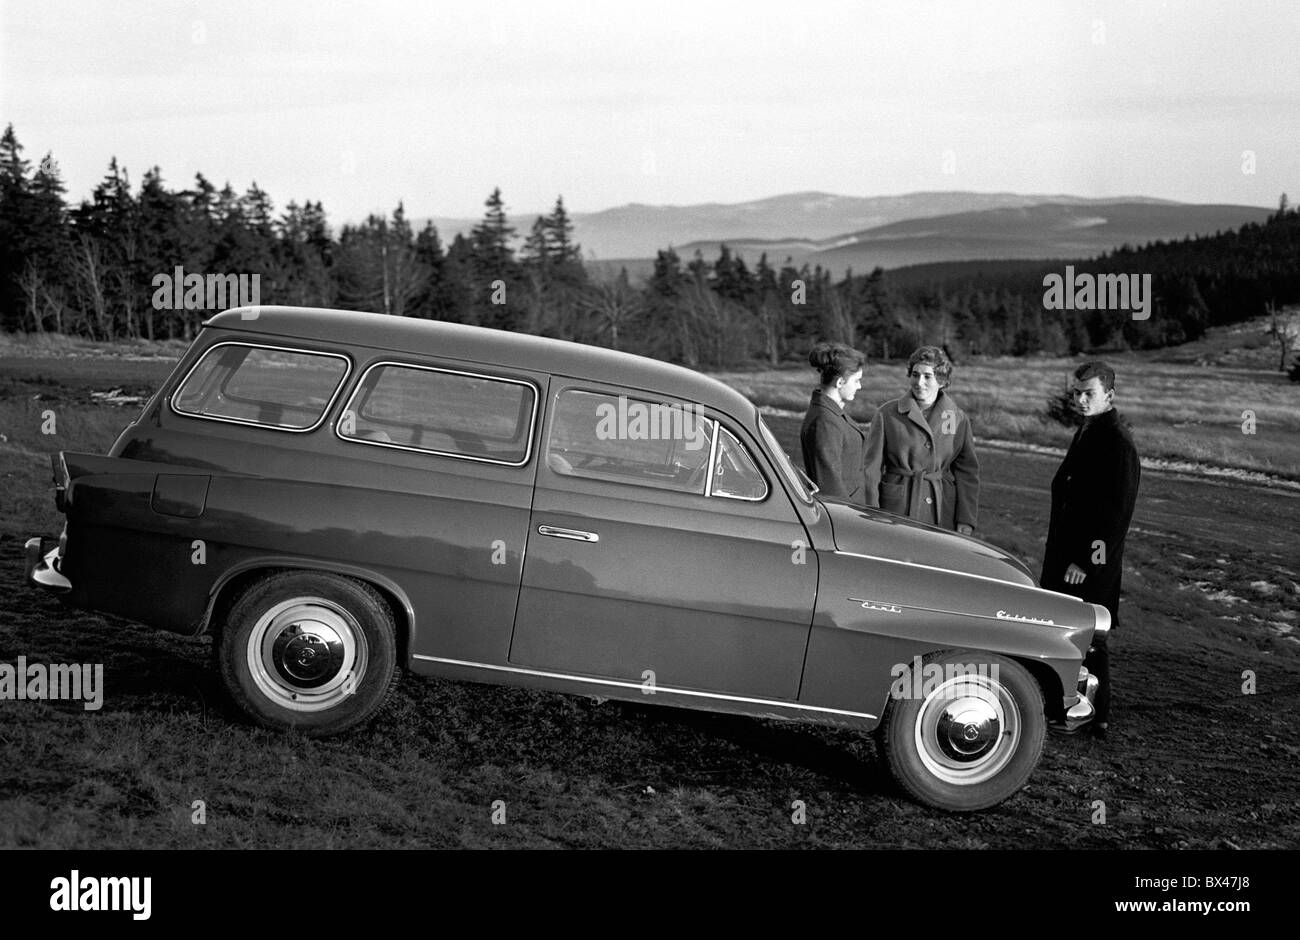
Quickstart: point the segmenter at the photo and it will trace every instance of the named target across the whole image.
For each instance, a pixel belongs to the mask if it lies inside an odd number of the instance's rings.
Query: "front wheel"
[[[332,575],[304,571],[275,573],[253,584],[232,607],[221,634],[218,657],[223,684],[237,706],[256,723],[276,729],[295,728],[315,737],[335,734],[368,720],[385,702],[397,682],[395,625],[390,609],[375,590],[360,582]]]
[[[994,654],[965,651],[948,651],[924,657],[919,676],[910,671],[896,682],[883,722],[880,738],[891,775],[904,791],[927,805],[950,811],[972,811],[988,808],[1009,798],[1027,783],[1041,756],[1046,730],[1042,693],[1032,676],[1019,664]]]

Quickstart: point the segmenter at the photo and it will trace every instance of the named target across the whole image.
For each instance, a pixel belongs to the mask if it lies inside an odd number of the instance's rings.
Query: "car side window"
[[[182,415],[253,425],[288,431],[308,431],[319,424],[351,368],[350,360],[341,355],[236,343],[222,343],[209,348],[187,375],[172,398],[172,409]]]
[[[536,408],[536,389],[527,382],[402,363],[377,363],[367,370],[337,422],[337,434],[345,440],[518,466],[528,461]]]
[[[558,396],[548,439],[546,457],[548,468],[559,474],[659,488],[700,495],[705,495],[716,423],[690,406],[636,399],[608,394],[566,389]]]

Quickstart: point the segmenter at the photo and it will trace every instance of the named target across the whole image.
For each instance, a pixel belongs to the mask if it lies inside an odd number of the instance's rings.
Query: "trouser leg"
[[[1100,723],[1108,721],[1112,687],[1106,637],[1096,637],[1084,660],[1084,665],[1098,680],[1099,686],[1094,704],[1095,708],[1094,722]]]

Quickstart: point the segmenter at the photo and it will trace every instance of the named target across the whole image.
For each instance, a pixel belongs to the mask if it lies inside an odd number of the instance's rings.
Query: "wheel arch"
[[[1063,701],[1065,693],[1060,676],[1055,668],[1042,660],[1005,654],[1000,654],[1024,667],[1038,684],[1043,696],[1045,707],[1045,714],[1050,718],[1064,711]]]
[[[268,575],[284,571],[308,571],[345,577],[367,584],[378,592],[390,609],[396,625],[399,663],[406,664],[415,629],[415,614],[409,598],[403,590],[389,578],[369,570],[313,559],[281,558],[251,559],[231,567],[214,583],[203,619],[195,631],[195,635],[210,634],[215,644],[219,642],[221,629],[230,610],[247,588]]]

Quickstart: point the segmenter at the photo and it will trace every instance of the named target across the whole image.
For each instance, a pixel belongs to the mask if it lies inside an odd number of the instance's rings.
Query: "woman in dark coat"
[[[866,355],[843,344],[820,343],[810,352],[809,362],[819,374],[820,387],[813,391],[810,404],[802,425],[800,437],[806,472],[824,495],[842,498],[852,502],[865,503],[866,494],[864,452],[865,433],[845,411],[846,402],[852,401],[861,385]]]
[[[969,419],[944,391],[951,380],[952,365],[946,354],[936,346],[921,346],[908,359],[910,392],[879,407],[868,431],[866,453],[867,503],[894,513],[971,535],[978,520],[979,470]]]

